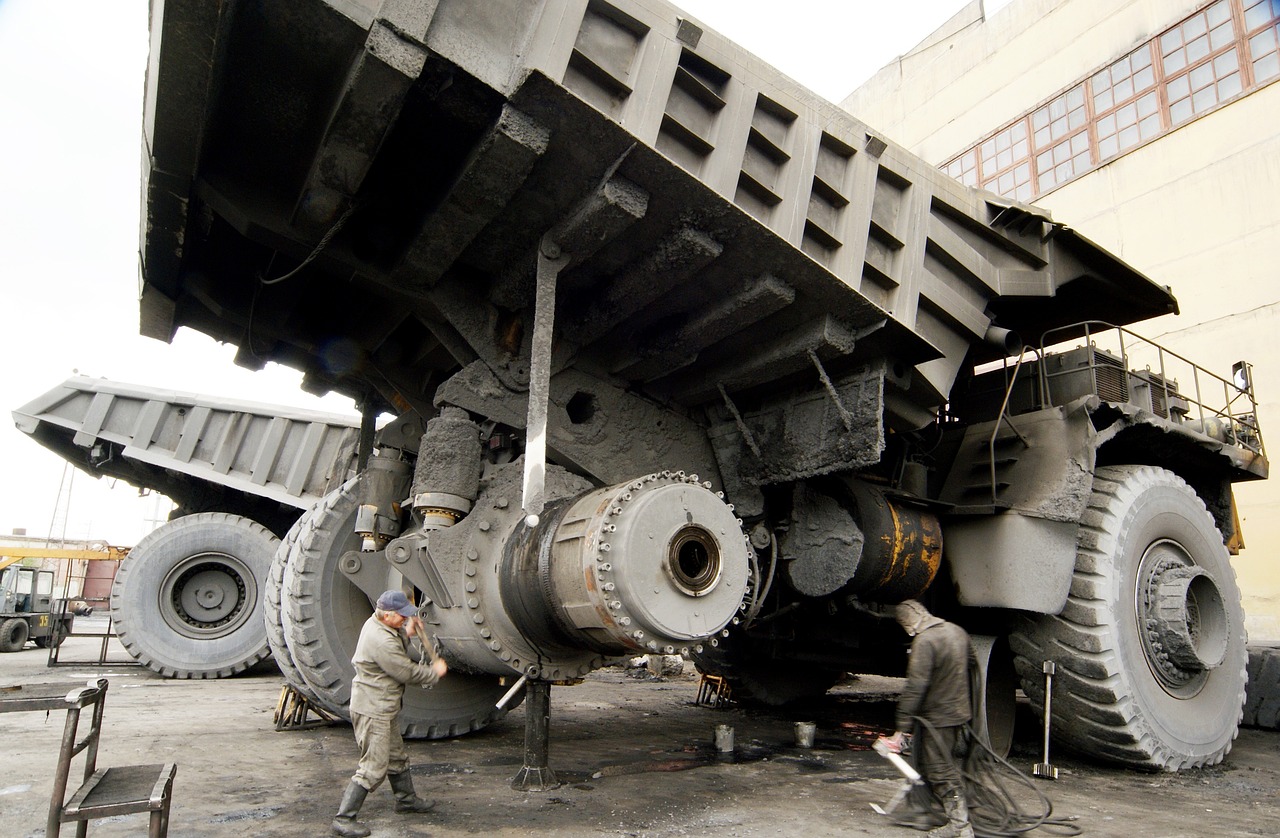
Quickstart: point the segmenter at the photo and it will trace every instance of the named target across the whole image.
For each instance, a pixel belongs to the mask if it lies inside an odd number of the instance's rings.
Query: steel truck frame
[[[1058,664],[1055,730],[1061,741],[1101,758],[1166,770],[1218,762],[1231,749],[1245,686],[1244,622],[1226,545],[1236,536],[1230,484],[1267,476],[1247,363],[1223,379],[1116,328],[1177,310],[1172,294],[1039,210],[965,187],[661,0],[265,0],[253,3],[156,0],[146,103],[141,331],[166,341],[183,325],[236,344],[245,367],[276,361],[304,370],[307,389],[348,393],[367,407],[426,422],[424,434],[385,438],[351,481],[302,518],[280,549],[281,626],[291,664],[319,701],[344,707],[353,637],[378,590],[396,584],[414,592],[456,675],[406,708],[410,735],[444,736],[487,725],[507,681],[570,682],[619,653],[682,652],[766,701],[823,691],[842,670],[901,671],[901,645],[884,607],[919,596],[981,636],[993,729],[1013,696],[1012,664],[1035,703],[1043,660]]]

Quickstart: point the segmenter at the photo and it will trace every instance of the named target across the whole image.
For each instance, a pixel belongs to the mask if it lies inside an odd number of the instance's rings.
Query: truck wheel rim
[[[234,556],[214,551],[191,556],[176,564],[166,574],[159,591],[159,610],[166,623],[175,631],[184,636],[205,639],[227,635],[244,623],[253,611],[258,595],[257,584],[250,568]]]
[[[1218,586],[1206,569],[1198,565],[1182,545],[1170,539],[1161,539],[1148,546],[1140,562],[1135,590],[1138,628],[1148,665],[1163,689],[1176,698],[1187,699],[1200,692],[1212,670],[1223,662],[1228,644],[1228,618]]]

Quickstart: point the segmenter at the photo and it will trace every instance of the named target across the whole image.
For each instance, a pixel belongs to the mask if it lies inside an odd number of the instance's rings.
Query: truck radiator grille
[[[1115,403],[1126,403],[1128,399],[1128,377],[1122,361],[1105,354],[1094,352],[1092,358],[1096,390],[1098,396],[1104,400]]]

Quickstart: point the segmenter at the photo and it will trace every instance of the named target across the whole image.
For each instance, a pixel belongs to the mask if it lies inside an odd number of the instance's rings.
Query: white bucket
[[[814,744],[816,725],[814,722],[796,722],[794,726],[795,743],[797,748],[807,749],[811,749]]]

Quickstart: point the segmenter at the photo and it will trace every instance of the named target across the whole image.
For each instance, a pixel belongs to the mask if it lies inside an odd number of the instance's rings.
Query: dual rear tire
[[[300,691],[324,709],[349,718],[350,684],[355,671],[351,661],[362,627],[375,610],[369,596],[340,573],[339,562],[344,552],[360,549],[360,538],[353,531],[358,504],[357,481],[352,479],[309,512],[285,556],[283,543],[276,557],[281,573],[279,600],[280,627],[288,654],[276,658],[287,662],[306,685]],[[497,676],[467,673],[453,668],[447,676],[429,689],[407,686],[400,715],[403,736],[410,738],[442,739],[480,729],[506,714],[493,706],[507,689]],[[385,589],[405,587],[404,577],[388,568]]]

